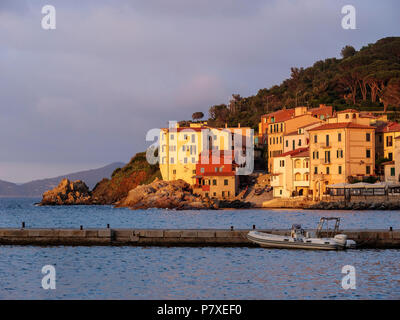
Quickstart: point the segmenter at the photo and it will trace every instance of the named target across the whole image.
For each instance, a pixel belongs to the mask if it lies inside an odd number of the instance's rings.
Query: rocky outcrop
[[[400,210],[400,201],[386,201],[378,202],[380,201],[368,202],[361,201],[357,202],[344,202],[346,201],[330,202],[323,201],[316,203],[306,207],[305,209],[328,210]]]
[[[126,198],[117,203],[116,207],[128,207],[132,209],[138,209],[157,208],[182,210],[199,209],[216,209],[217,207],[214,201],[192,193],[192,189],[189,184],[182,180],[170,181],[164,181],[158,179],[147,185],[141,185],[131,190]]]
[[[63,179],[57,187],[44,193],[42,200],[39,205],[45,206],[46,205],[83,205],[94,204],[97,202],[93,199],[88,187],[83,181],[79,180],[71,182],[67,179]]]

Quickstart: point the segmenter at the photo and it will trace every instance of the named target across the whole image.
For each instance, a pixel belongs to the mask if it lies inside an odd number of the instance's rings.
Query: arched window
[[[300,173],[296,173],[295,176],[295,181],[301,181],[301,174]]]
[[[346,114],[346,119],[349,119],[349,114]]]

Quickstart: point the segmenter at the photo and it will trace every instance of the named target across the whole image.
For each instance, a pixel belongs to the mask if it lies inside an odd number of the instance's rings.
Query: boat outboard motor
[[[346,246],[347,239],[347,235],[343,234],[339,234],[334,236],[334,240],[339,244],[343,246]]]

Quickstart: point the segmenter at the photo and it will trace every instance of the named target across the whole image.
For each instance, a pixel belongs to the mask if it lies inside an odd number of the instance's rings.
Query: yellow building
[[[189,127],[182,127],[178,124],[169,128],[164,128],[160,130],[159,145],[159,163],[162,179],[168,181],[181,179],[192,185],[196,184],[196,164],[201,153],[206,150],[223,151],[237,149],[236,142],[240,139],[241,147],[246,148],[246,144],[250,143],[253,144],[252,130],[248,127],[228,128],[213,128],[208,126],[204,123],[191,123]]]
[[[325,124],[310,130],[310,152],[311,188],[314,198],[320,198],[325,193],[327,184],[347,183],[349,177],[362,177],[369,176],[374,174],[375,160],[375,128],[371,126],[358,124],[351,122]]]
[[[376,130],[377,142],[378,156],[389,160],[390,161],[394,160],[395,148],[395,139],[400,136],[400,124],[395,122],[389,122],[383,126],[378,127]]]

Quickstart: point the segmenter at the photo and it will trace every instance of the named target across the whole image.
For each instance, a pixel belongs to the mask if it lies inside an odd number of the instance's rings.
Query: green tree
[[[194,120],[198,120],[203,118],[204,117],[204,113],[202,112],[196,112],[192,114],[192,119]]]
[[[344,59],[354,56],[356,53],[357,52],[354,47],[348,45],[344,47],[341,51],[341,55],[343,58]]]

